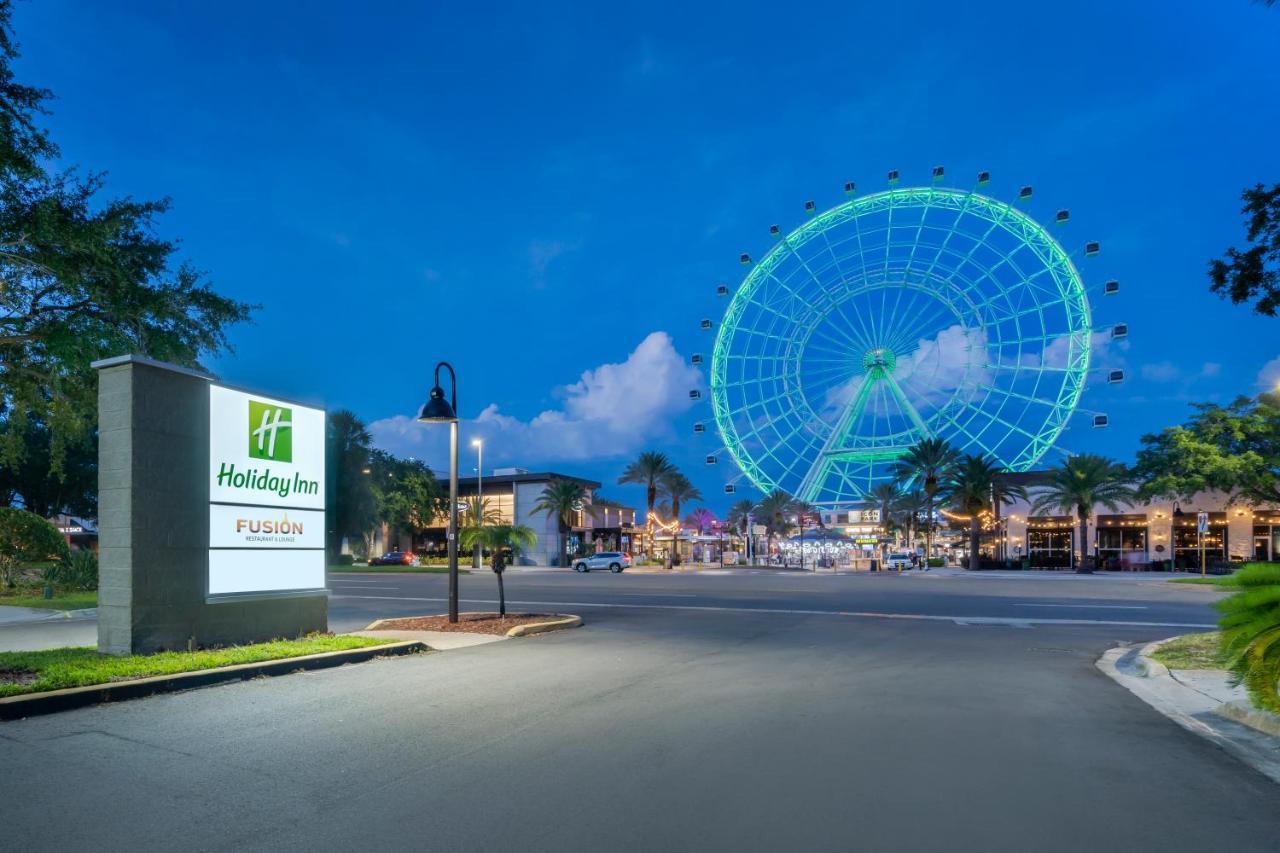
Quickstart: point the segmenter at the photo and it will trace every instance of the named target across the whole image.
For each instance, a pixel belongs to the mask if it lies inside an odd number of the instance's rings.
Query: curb
[[[1258,709],[1240,702],[1229,702],[1221,705],[1214,713],[1275,737],[1280,737],[1280,715]]]
[[[1150,657],[1159,647],[1171,638],[1150,643],[1139,649],[1135,661],[1135,668],[1146,678],[1172,677],[1167,667]]]
[[[584,625],[581,617],[574,615],[570,615],[553,621],[529,624],[514,627],[507,632],[506,636],[514,638],[578,627]]]
[[[352,663],[360,663],[384,656],[399,656],[429,651],[427,644],[411,641],[358,649],[345,650],[181,673],[0,698],[0,721],[52,713],[103,703],[182,691],[227,682],[290,674],[294,672],[324,669]]]

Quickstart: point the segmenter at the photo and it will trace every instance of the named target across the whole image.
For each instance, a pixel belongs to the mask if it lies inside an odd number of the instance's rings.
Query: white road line
[[[855,618],[951,622],[958,625],[974,624],[1010,625],[1016,627],[1035,624],[1042,625],[1074,625],[1189,628],[1214,629],[1218,625],[1210,623],[1193,623],[1013,617],[908,614],[861,611],[843,611],[800,609],[735,607],[704,605],[678,605],[545,601],[508,601],[509,605],[633,609],[649,609],[691,611],[850,617]],[[334,598],[435,602],[448,601],[444,598],[339,595]],[[462,599],[467,602],[482,604],[498,604],[497,600],[477,599]]]
[[[1093,605],[1077,604],[1045,604],[1023,603],[1015,603],[1014,606],[1025,607],[1050,608],[1085,609],[1135,610],[1145,610],[1150,608],[1146,606]]]

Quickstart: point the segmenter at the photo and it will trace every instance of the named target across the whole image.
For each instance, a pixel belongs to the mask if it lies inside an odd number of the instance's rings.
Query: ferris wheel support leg
[[[874,378],[868,375],[861,383],[857,392],[844,409],[818,455],[803,479],[796,495],[799,499],[809,502],[813,502],[826,478],[829,467],[829,458],[833,452],[837,452],[846,442],[847,434],[864,410],[874,385]]]

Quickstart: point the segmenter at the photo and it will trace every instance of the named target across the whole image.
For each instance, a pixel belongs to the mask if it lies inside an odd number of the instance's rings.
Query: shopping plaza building
[[[1245,561],[1280,561],[1280,507],[1256,507],[1232,501],[1223,493],[1205,492],[1183,501],[1158,500],[1091,509],[1085,537],[1086,554],[1097,557],[1099,568],[1115,570],[1194,570],[1200,568],[1202,545],[1206,567],[1222,569]],[[986,518],[980,544],[983,557],[1028,568],[1064,569],[1080,558],[1080,526],[1074,514],[1033,514],[1037,486],[1044,482],[1043,471],[1004,475],[1028,490],[1031,500],[1003,506]],[[852,549],[871,555],[883,535],[879,512],[876,508],[822,513],[824,526],[846,536]],[[968,549],[968,524],[961,517],[940,512],[933,556],[947,556],[958,562]],[[1198,523],[1199,512],[1207,513],[1207,529],[1201,534]],[[917,545],[922,548],[922,536],[917,536]]]
[[[495,523],[524,525],[535,531],[536,543],[531,549],[521,550],[521,563],[544,566],[555,565],[564,546],[557,519],[534,508],[544,490],[553,480],[564,480],[581,484],[593,499],[576,513],[567,538],[569,554],[581,551],[631,550],[635,533],[635,510],[613,501],[595,496],[595,491],[602,486],[599,482],[554,472],[532,472],[518,468],[497,468],[489,476],[460,478],[458,482],[459,503],[464,503],[479,493],[488,513],[496,515]],[[393,550],[410,550],[430,558],[447,554],[447,516],[441,514],[432,526],[416,536],[385,527],[374,532],[371,553]]]

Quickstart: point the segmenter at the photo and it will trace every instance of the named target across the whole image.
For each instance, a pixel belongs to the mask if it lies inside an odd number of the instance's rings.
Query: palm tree
[[[743,499],[734,503],[730,508],[726,518],[728,524],[744,536],[748,534],[748,522],[755,509],[756,503],[748,499]]]
[[[731,527],[739,533],[742,539],[744,546],[749,546],[749,539],[750,534],[749,523],[755,509],[755,503],[749,499],[743,499],[734,503],[727,514],[726,521]],[[750,551],[748,547],[744,557],[750,557]]]
[[[479,496],[470,496],[465,499],[465,508],[460,512],[459,521],[460,528],[482,527],[501,523],[501,516],[498,510],[490,507],[490,500]],[[482,548],[475,545],[473,557],[473,568],[479,568],[481,564]]]
[[[905,525],[908,546],[914,554],[915,548],[915,537],[918,529],[920,517],[927,505],[927,500],[923,492],[919,489],[913,489],[902,496],[896,504],[896,510]]]
[[[664,453],[651,451],[641,452],[637,459],[626,467],[617,482],[621,484],[640,484],[646,486],[646,526],[648,530],[648,556],[652,559],[653,551],[652,521],[660,480],[676,469]]]
[[[791,494],[781,489],[776,489],[760,501],[755,508],[756,519],[765,523],[768,546],[770,553],[775,536],[784,536],[792,530],[794,526],[791,520],[791,516],[794,511],[795,501]]]
[[[904,496],[904,492],[898,484],[893,482],[881,482],[871,489],[871,496],[879,509],[882,529],[884,538],[889,538],[892,522],[893,513]],[[888,545],[886,544],[881,546],[881,568],[883,566]]]
[[[935,501],[944,485],[949,472],[959,457],[959,450],[943,438],[925,438],[913,445],[896,462],[893,470],[895,478],[902,484],[918,479],[926,498],[925,536],[926,540],[925,566],[932,555],[932,538]]]
[[[685,520],[685,522],[698,531],[699,535],[705,535],[706,531],[711,528],[717,519],[715,513],[704,507],[699,507],[689,513]]]
[[[672,565],[678,564],[677,541],[680,529],[679,522],[681,504],[703,500],[702,494],[686,476],[673,467],[670,471],[661,478],[659,485],[662,495],[670,501],[672,522],[671,559]]]
[[[952,469],[946,484],[947,491],[957,510],[969,516],[969,558],[968,567],[972,570],[978,567],[981,524],[980,514],[985,510],[992,510],[1002,504],[1012,503],[1016,499],[1027,500],[1027,494],[1022,486],[1010,483],[998,477],[1004,470],[982,455],[966,455],[960,459]]]
[[[465,499],[466,509],[460,511],[459,524],[461,528],[487,526],[501,523],[501,515],[498,509],[491,507],[489,499],[476,496],[470,496]]]
[[[524,525],[502,524],[496,524],[487,526],[472,526],[461,531],[460,540],[464,548],[472,548],[479,546],[489,550],[491,555],[491,564],[497,578],[500,606],[500,616],[506,618],[505,595],[503,580],[503,549],[510,549],[514,552],[519,550],[531,548],[537,543],[537,536],[533,529]]]
[[[1092,571],[1087,559],[1087,526],[1092,507],[1100,504],[1117,513],[1122,504],[1131,503],[1136,499],[1136,491],[1131,485],[1132,477],[1125,466],[1100,455],[1083,454],[1069,457],[1060,465],[1049,470],[1047,483],[1038,489],[1031,510],[1034,515],[1053,510],[1067,514],[1076,513],[1079,524],[1079,540],[1080,562],[1076,569],[1080,574]]]
[[[590,502],[590,491],[579,482],[558,478],[554,478],[546,485],[533,506],[533,512],[541,512],[556,520],[561,540],[561,558],[563,566],[568,566],[568,537],[577,513],[583,510]]]

